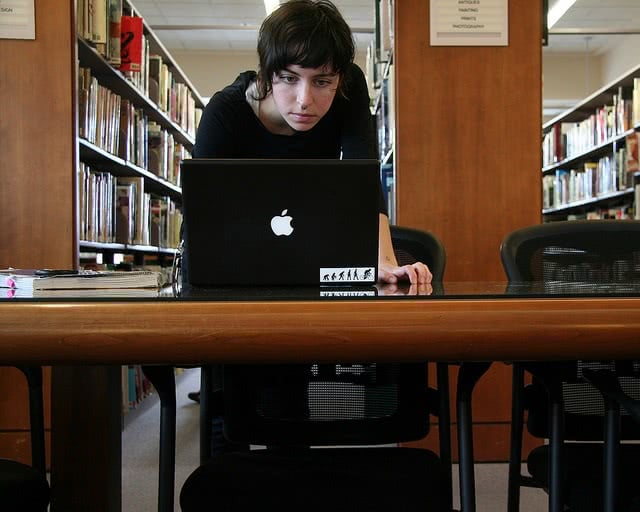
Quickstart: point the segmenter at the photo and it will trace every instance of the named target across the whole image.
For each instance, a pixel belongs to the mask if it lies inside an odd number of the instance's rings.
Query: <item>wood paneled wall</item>
[[[541,53],[542,0],[509,0],[509,45],[504,47],[430,47],[430,2],[426,0],[396,0],[395,5],[396,145],[397,224],[433,231],[444,243],[447,253],[446,281],[503,280],[504,274],[499,255],[499,246],[505,235],[516,228],[541,222],[541,92],[542,88]],[[497,362],[475,389],[473,402],[476,461],[508,460],[508,423],[510,419],[510,369]],[[433,438],[423,442],[433,447]]]
[[[73,94],[75,58],[75,27],[72,8],[74,2],[67,0],[35,0],[36,40],[18,40],[0,39],[0,240],[0,267],[49,268],[74,268],[77,258],[74,185],[75,153],[74,133],[75,127]],[[24,376],[15,369],[0,367],[0,393],[2,400],[0,411],[0,455],[27,462],[31,459],[28,429],[28,403]],[[50,373],[47,369],[45,373],[45,417],[48,430],[50,411]]]
[[[75,26],[72,22],[72,3],[68,0],[35,0],[36,40],[0,40],[0,185],[0,267],[53,268],[68,268],[76,265],[76,255],[74,209],[75,205],[73,184],[75,147],[73,133],[75,124],[74,119],[73,97],[75,56]]]
[[[397,135],[396,139],[397,203],[397,223],[433,231],[444,243],[448,255],[446,279],[451,281],[500,280],[504,278],[498,251],[502,238],[512,229],[541,222],[541,0],[509,0],[509,45],[504,47],[430,47],[429,24],[429,0],[398,0],[396,4],[395,53]]]

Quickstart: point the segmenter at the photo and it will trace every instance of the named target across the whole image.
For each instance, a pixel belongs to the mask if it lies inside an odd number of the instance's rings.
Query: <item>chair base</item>
[[[351,511],[355,510],[411,512],[415,511],[450,512],[447,501],[448,481],[445,468],[434,453],[425,449],[402,448],[320,448],[316,449],[296,449],[254,450],[247,453],[231,453],[218,456],[196,470],[187,480],[182,489],[180,500],[182,512],[265,510],[292,511]]]
[[[12,460],[0,459],[0,509],[4,512],[46,512],[50,498],[50,489],[47,480],[39,473],[31,467]]]
[[[565,504],[569,507],[572,512],[603,512],[603,444],[565,443],[565,465],[566,469],[563,476]],[[640,489],[638,485],[637,476],[640,471],[640,445],[623,445],[620,454],[620,471],[618,485],[618,506],[616,510],[622,512],[640,512]],[[547,489],[547,473],[549,465],[549,454],[548,445],[533,449],[527,459],[527,468],[533,479],[533,486]]]

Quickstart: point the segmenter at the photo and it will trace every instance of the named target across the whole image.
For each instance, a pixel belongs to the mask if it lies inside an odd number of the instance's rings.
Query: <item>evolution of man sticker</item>
[[[320,268],[320,284],[333,283],[367,282],[374,282],[375,278],[375,271],[374,267],[348,267],[344,268]]]

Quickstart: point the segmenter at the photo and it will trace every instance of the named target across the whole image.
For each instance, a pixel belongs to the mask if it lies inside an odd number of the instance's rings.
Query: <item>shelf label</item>
[[[508,46],[508,0],[430,0],[430,45],[435,46]]]
[[[5,39],[35,39],[35,17],[34,0],[0,0],[0,38]]]

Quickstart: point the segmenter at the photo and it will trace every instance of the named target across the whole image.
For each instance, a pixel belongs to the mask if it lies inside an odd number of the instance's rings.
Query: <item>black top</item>
[[[377,143],[374,120],[370,110],[370,100],[364,73],[353,63],[345,73],[344,96],[338,91],[329,110],[317,124],[310,130],[289,135],[274,134],[268,131],[257,117],[246,99],[246,90],[256,78],[255,71],[246,71],[240,74],[232,84],[215,93],[205,108],[197,130],[196,141],[192,154],[194,158],[281,158],[314,159],[324,158],[337,159],[377,159]],[[387,211],[381,185],[378,194],[379,211],[386,215]],[[188,269],[184,259],[182,265],[182,283],[188,283]],[[185,238],[185,252],[189,243]]]
[[[241,73],[233,83],[214,95],[206,107],[199,125],[193,155],[198,158],[341,158],[350,159],[377,158],[376,138],[366,81],[361,70],[354,64],[347,71],[345,77],[345,95],[337,94],[329,111],[311,130],[290,135],[280,135],[269,132],[259,120],[246,100],[245,94],[248,87],[256,78],[256,73],[252,71]]]

